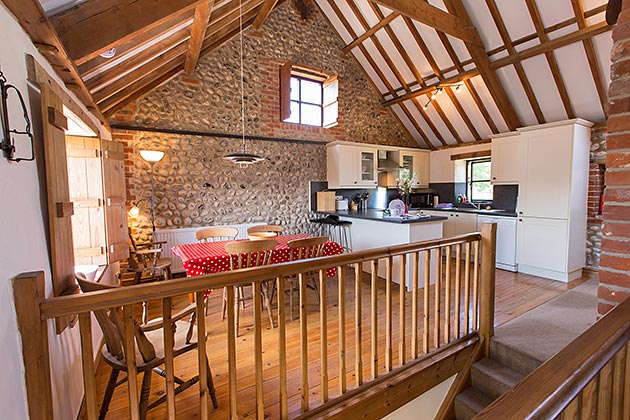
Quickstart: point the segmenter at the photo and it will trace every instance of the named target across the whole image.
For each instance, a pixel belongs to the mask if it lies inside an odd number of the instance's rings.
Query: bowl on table
[[[273,239],[278,234],[275,232],[253,232],[248,234],[248,238],[253,241],[258,240]]]

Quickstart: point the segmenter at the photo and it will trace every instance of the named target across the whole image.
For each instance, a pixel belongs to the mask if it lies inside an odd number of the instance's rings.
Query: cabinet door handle
[[[496,177],[492,177],[493,180],[496,180]]]
[[[519,218],[519,222],[522,222],[524,220],[520,219]]]

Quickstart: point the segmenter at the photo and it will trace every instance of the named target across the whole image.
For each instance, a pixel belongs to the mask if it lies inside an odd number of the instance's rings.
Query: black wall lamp
[[[0,70],[0,92],[2,99],[0,103],[1,122],[2,130],[2,137],[0,145],[0,149],[4,152],[4,156],[10,161],[18,162],[23,161],[31,161],[35,160],[34,154],[33,137],[31,130],[31,125],[25,102],[20,91],[15,86],[8,84],[4,75]],[[9,124],[8,103],[8,96],[10,88],[14,90],[20,102],[22,108],[25,127],[23,131],[11,129]],[[15,157],[15,146],[12,135],[25,135],[29,137],[31,153],[29,157]]]

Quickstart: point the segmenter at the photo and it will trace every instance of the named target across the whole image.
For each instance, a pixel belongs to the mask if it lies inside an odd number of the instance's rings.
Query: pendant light
[[[227,154],[222,158],[237,164],[243,169],[251,164],[263,161],[265,158],[259,155],[247,153],[245,138],[245,100],[244,89],[243,40],[243,28],[242,5],[242,0],[239,0],[239,18],[240,40],[240,71],[241,93],[241,117],[242,139],[242,153],[237,153]]]

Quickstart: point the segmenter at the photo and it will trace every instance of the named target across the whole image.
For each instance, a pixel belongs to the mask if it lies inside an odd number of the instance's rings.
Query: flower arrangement
[[[410,171],[401,171],[400,175],[396,180],[396,185],[400,195],[403,196],[409,196],[410,192],[411,192],[412,186],[416,180],[416,176],[415,173],[410,175]]]

